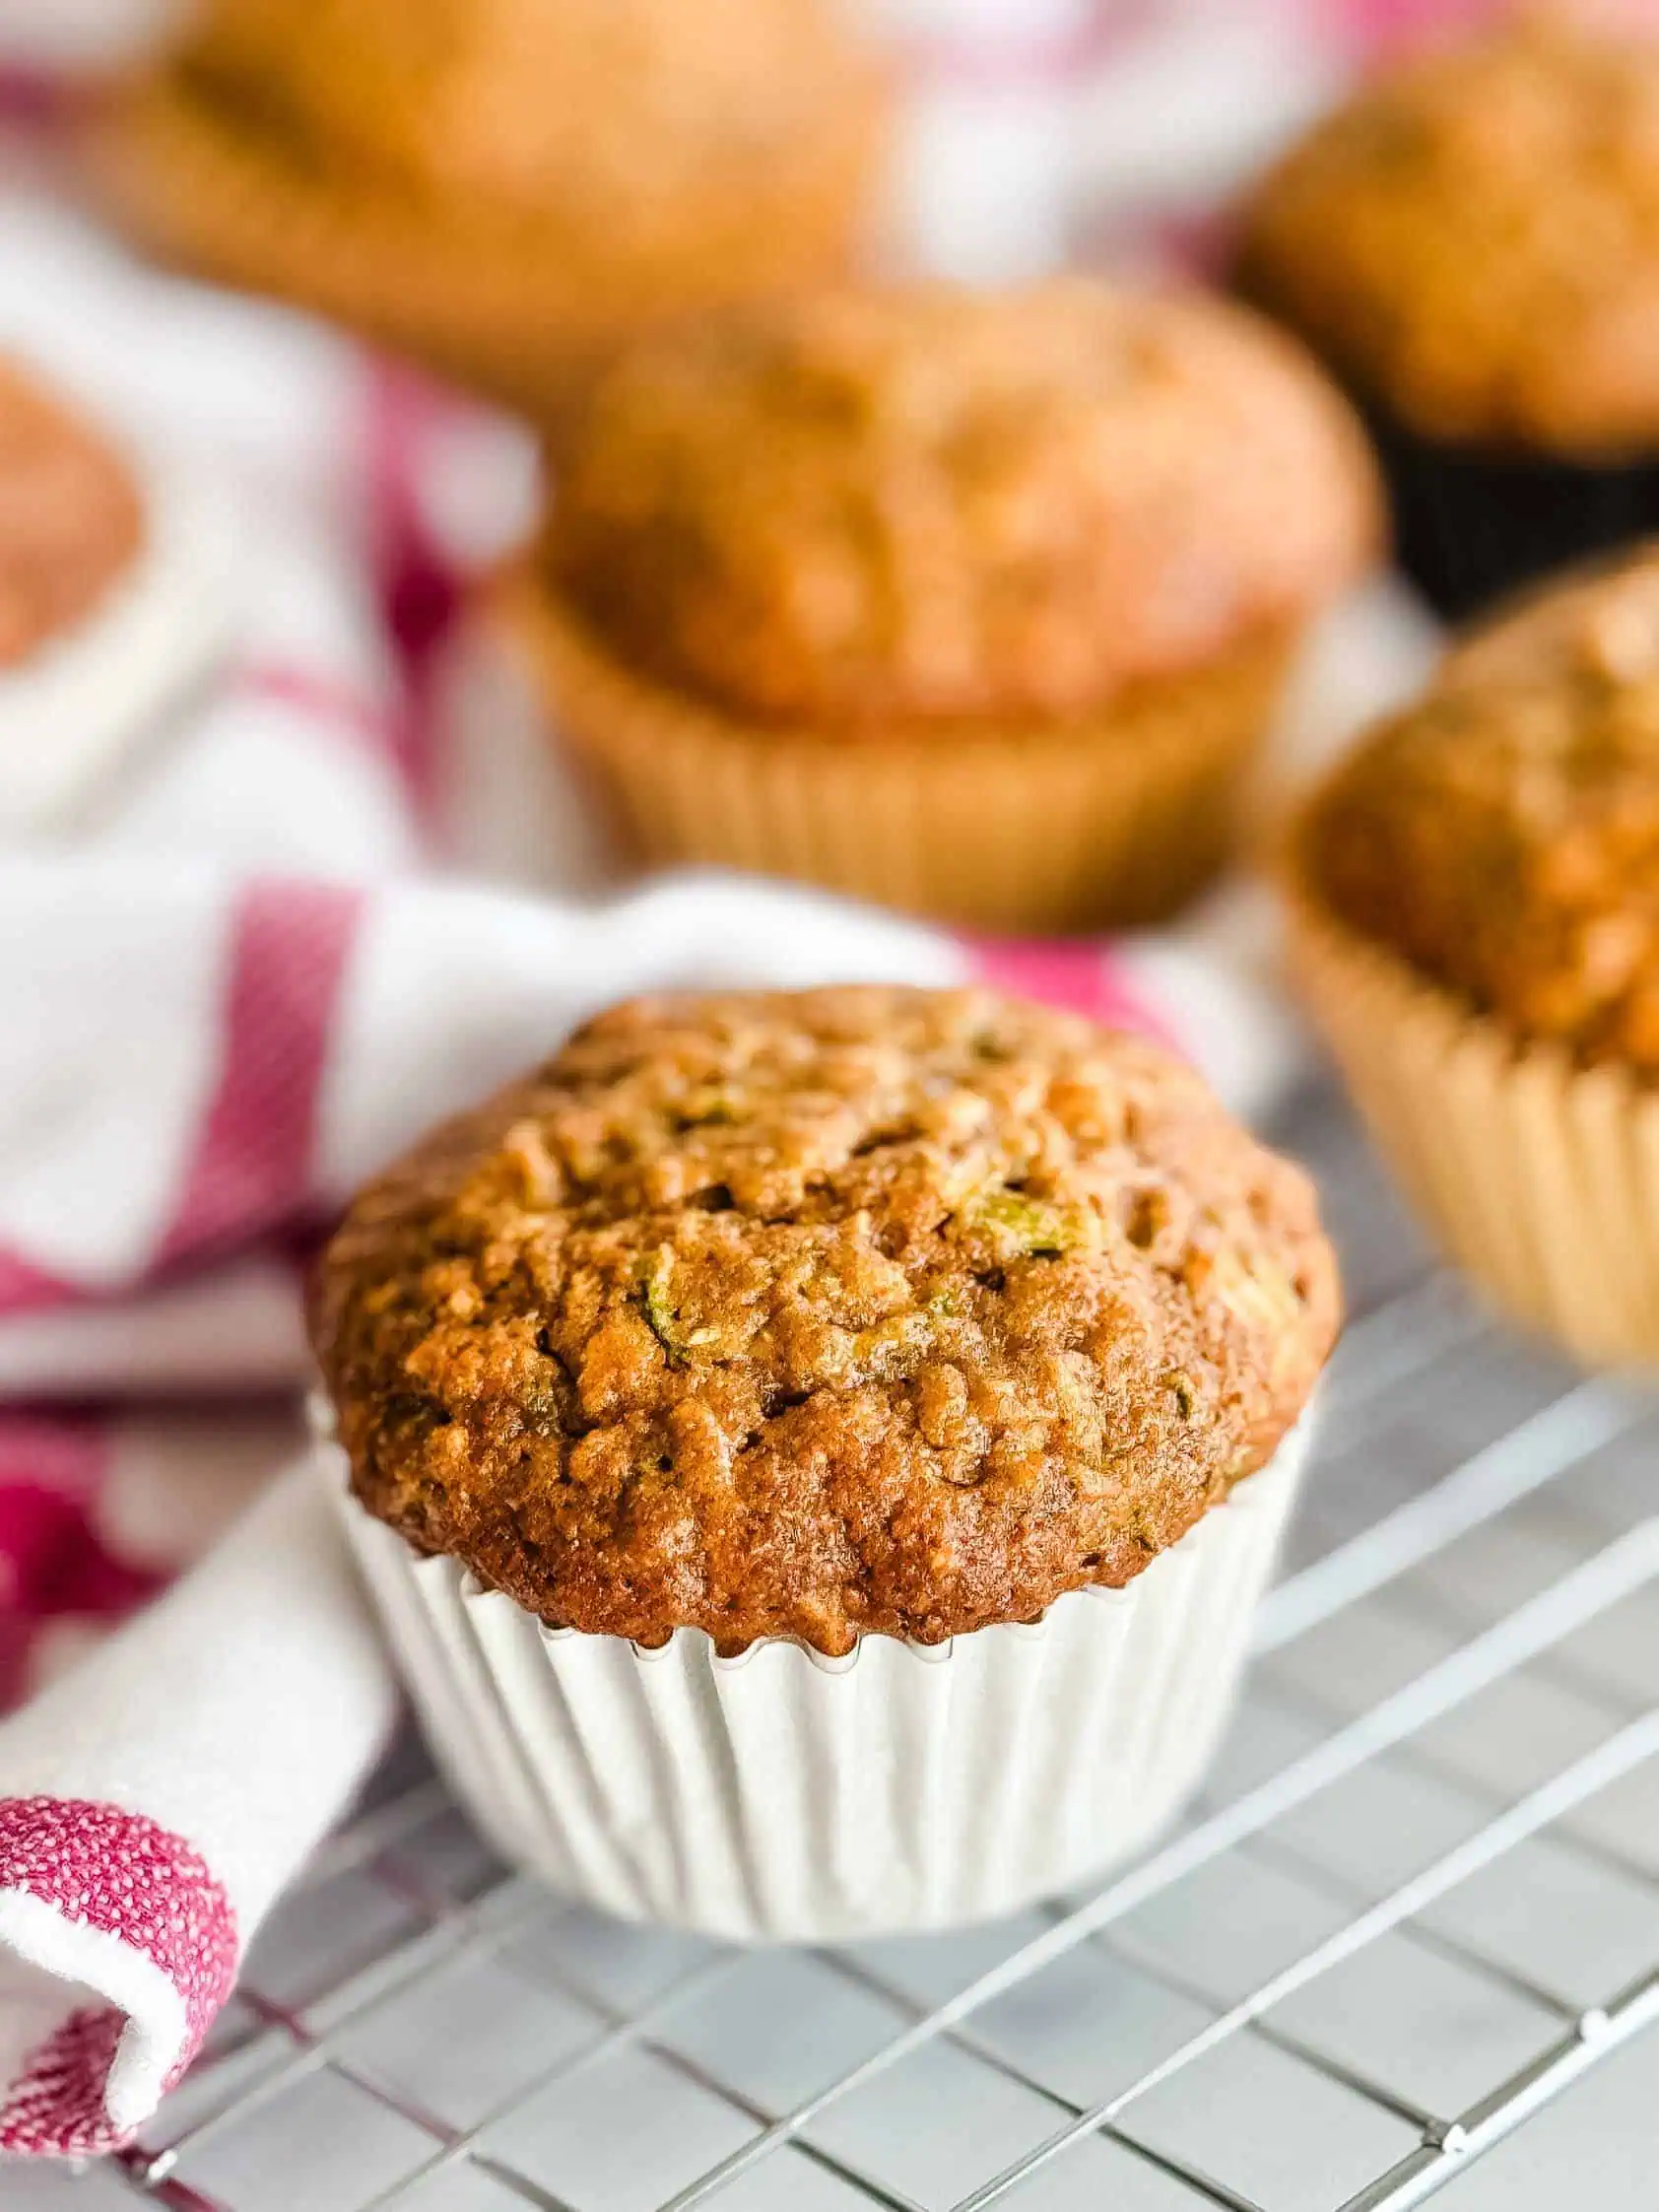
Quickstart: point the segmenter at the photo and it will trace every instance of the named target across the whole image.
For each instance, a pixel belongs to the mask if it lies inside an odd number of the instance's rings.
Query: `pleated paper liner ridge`
[[[498,586],[495,616],[526,652],[552,727],[600,785],[624,842],[646,863],[697,862],[794,878],[933,917],[987,929],[1060,932],[1150,923],[1174,912],[1215,876],[1234,846],[1241,781],[1281,695],[1295,642],[1288,627],[1259,632],[1198,670],[1133,686],[1092,719],[862,732],[852,736],[749,725],[631,673],[528,567]]]
[[[321,1414],[316,1457],[441,1768],[481,1828],[509,1861],[610,1912],[743,1941],[829,1941],[995,1918],[1080,1883],[1146,1846],[1173,1818],[1202,1776],[1232,1705],[1252,1623],[1306,1458],[1308,1415],[1274,1456],[1121,1590],[1084,1589],[1060,1597],[1037,1622],[987,1627],[935,1647],[870,1635],[841,1659],[774,1639],[723,1659],[702,1631],[680,1630],[656,1649],[571,1630],[554,1631],[447,1557],[424,1558],[349,1496],[346,1462]]]
[[[1289,882],[1292,961],[1304,995],[1377,1142],[1446,1250],[1510,1318],[1553,1337],[1589,1365],[1623,1368],[1659,1363],[1659,1098],[1623,1067],[1580,1068],[1554,1042],[1528,1046],[1339,922],[1294,870]]]
[[[680,235],[649,256],[625,254],[603,236],[585,245],[519,221],[435,212],[433,203],[303,165],[277,140],[220,106],[179,74],[161,71],[115,93],[82,134],[83,159],[95,192],[139,242],[185,267],[329,314],[445,373],[545,418],[557,416],[594,366],[624,337],[705,307],[843,273],[861,245],[885,138],[886,106],[878,93],[802,173],[775,178],[763,211],[726,193],[687,205]]]

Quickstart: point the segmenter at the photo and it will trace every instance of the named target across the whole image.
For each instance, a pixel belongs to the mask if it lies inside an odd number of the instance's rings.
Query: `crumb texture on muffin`
[[[782,1635],[838,1654],[869,1631],[936,1641],[994,1622],[1033,1618],[1068,1588],[1126,1582],[1272,1453],[1303,1408],[1338,1324],[1336,1270],[1306,1178],[1237,1128],[1196,1075],[1152,1043],[984,991],[882,987],[641,999],[597,1018],[537,1072],[440,1131],[358,1198],[326,1253],[313,1292],[312,1332],[362,1503],[423,1551],[448,1553],[550,1623],[657,1642],[682,1626],[704,1628],[724,1649]]]
[[[1659,436],[1659,42],[1648,30],[1581,29],[1541,11],[1451,45],[1427,49],[1370,81],[1271,171],[1246,212],[1239,264],[1245,286],[1328,353],[1360,389],[1429,437],[1598,455]]]
[[[1529,1039],[1557,1039],[1583,1063],[1618,1062],[1659,1077],[1659,546],[1649,546],[1617,565],[1544,591],[1478,632],[1449,657],[1423,700],[1374,730],[1315,798],[1302,824],[1300,860],[1311,890],[1346,924]]]
[[[747,718],[849,730],[887,719],[1085,714],[1132,680],[1186,668],[1274,624],[1299,618],[1343,585],[1375,546],[1377,505],[1371,466],[1350,411],[1292,343],[1226,302],[1066,280],[997,297],[938,287],[823,294],[729,315],[636,348],[602,376],[564,444],[545,560],[556,586],[630,667]]]
[[[764,197],[779,175],[824,159],[827,144],[863,138],[879,104],[879,76],[867,50],[820,0],[214,0],[182,48],[181,67],[207,93],[348,180],[432,196],[439,215],[473,203],[539,228],[564,227],[618,250],[659,234],[681,236],[687,196],[697,205],[713,188]]]
[[[41,387],[22,366],[0,355],[0,671],[20,664],[41,646],[82,620],[133,559],[143,536],[139,495],[124,465],[93,429]]]

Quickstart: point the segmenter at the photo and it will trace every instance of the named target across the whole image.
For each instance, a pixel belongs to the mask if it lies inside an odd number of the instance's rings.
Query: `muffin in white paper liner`
[[[723,1659],[702,1631],[680,1630],[660,1648],[545,1625],[448,1557],[424,1558],[350,1498],[346,1458],[320,1415],[317,1456],[439,1763],[483,1831],[510,1861],[605,1910],[741,1941],[827,1941],[990,1919],[1079,1883],[1147,1844],[1168,1822],[1202,1774],[1231,1706],[1251,1625],[1307,1454],[1308,1415],[1269,1462],[1123,1589],[1086,1589],[1060,1597],[1036,1623],[989,1627],[934,1647],[872,1635],[841,1659],[774,1639]]]
[[[212,483],[187,466],[153,453],[125,451],[141,500],[144,533],[132,559],[75,627],[45,640],[21,665],[0,674],[0,837],[69,827],[128,751],[160,728],[166,715],[217,663],[228,644],[233,611],[233,539],[227,505]]]

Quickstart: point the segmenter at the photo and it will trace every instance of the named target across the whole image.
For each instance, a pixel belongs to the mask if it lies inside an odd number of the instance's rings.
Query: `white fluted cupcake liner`
[[[226,650],[234,611],[232,534],[227,505],[212,484],[184,465],[150,453],[127,454],[143,504],[143,537],[133,560],[84,619],[0,677],[0,837],[72,827],[131,750],[165,725],[167,715],[207,675]]]
[[[1251,1625],[1306,1457],[1306,1419],[1273,1458],[1124,1589],[1071,1592],[1033,1624],[990,1627],[933,1647],[873,1635],[840,1660],[777,1640],[723,1659],[703,1632],[680,1631],[657,1650],[573,1631],[552,1631],[449,1558],[424,1558],[349,1497],[344,1452],[324,1436],[317,1456],[439,1763],[483,1831],[509,1860],[604,1910],[742,1941],[824,1941],[990,1919],[1083,1881],[1147,1844],[1168,1822],[1201,1776],[1231,1705]]]

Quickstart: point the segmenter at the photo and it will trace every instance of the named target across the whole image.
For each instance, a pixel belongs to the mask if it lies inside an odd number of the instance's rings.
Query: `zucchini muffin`
[[[142,239],[189,266],[321,310],[539,414],[558,411],[571,383],[627,334],[671,317],[841,271],[857,245],[885,146],[886,91],[872,59],[824,0],[210,0],[172,54],[123,95],[90,137],[90,156],[112,208]]]
[[[592,771],[634,849],[649,861],[696,859],[795,876],[973,924],[1051,929],[1149,920],[1170,911],[1212,875],[1228,848],[1236,789],[1305,624],[1375,551],[1377,499],[1364,443],[1348,409],[1294,347],[1241,310],[1215,300],[1067,280],[998,297],[940,288],[833,292],[725,316],[633,350],[599,377],[560,445],[557,498],[538,558],[499,596],[510,630],[527,643],[559,732]]]
[[[1659,42],[1648,28],[1574,23],[1566,11],[1525,10],[1500,25],[1413,55],[1369,83],[1278,165],[1245,210],[1238,267],[1242,288],[1309,340],[1362,401],[1389,471],[1401,559],[1440,611],[1458,616],[1531,576],[1659,525]]]
[[[98,433],[20,366],[0,355],[0,680],[85,622],[137,559],[143,536],[142,508],[136,485],[126,467]]]
[[[596,1019],[537,1072],[439,1132],[358,1197],[321,1261],[312,1332],[356,1501],[349,1517],[441,1752],[503,1847],[606,1904],[744,1934],[809,1934],[962,1917],[1005,1908],[1146,1839],[1194,1780],[1226,1708],[1295,1469],[1292,1438],[1337,1330],[1339,1287],[1308,1180],[1232,1124],[1198,1077],[1154,1044],[993,993],[874,987],[641,999]],[[593,1771],[607,1762],[649,1791],[615,1849],[567,1833],[577,1808],[624,1785]],[[480,1751],[507,1731],[544,1785],[527,1811]],[[1014,1800],[986,1805],[993,1774]]]
[[[1587,1358],[1620,1362],[1659,1358],[1659,548],[1647,546],[1611,569],[1580,575],[1518,606],[1456,649],[1420,703],[1375,730],[1312,800],[1299,827],[1294,872],[1302,962],[1319,1012],[1363,1106],[1457,1254],[1521,1319],[1549,1327]]]

